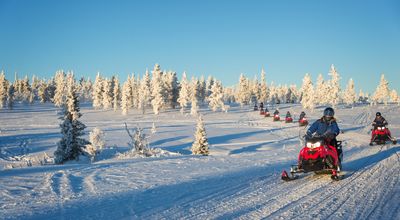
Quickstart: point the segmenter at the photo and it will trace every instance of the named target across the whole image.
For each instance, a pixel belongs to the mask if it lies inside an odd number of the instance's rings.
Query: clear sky
[[[391,88],[400,89],[400,1],[378,0],[338,0],[334,1],[312,0],[274,0],[204,0],[200,1],[188,0],[99,1],[79,0],[66,1],[52,0],[44,1],[0,0],[0,70],[5,70],[7,78],[13,80],[15,71],[21,77],[27,74],[48,78],[60,69],[74,71],[76,76],[89,76],[93,79],[98,70],[106,77],[116,73],[123,81],[129,73],[143,74],[146,68],[152,69],[155,63],[159,63],[162,69],[177,71],[179,78],[185,69],[189,76],[212,75],[221,80],[225,86],[237,83],[240,72],[251,78],[260,73],[262,66],[266,69],[268,83],[273,81],[277,84],[300,84],[305,73],[310,73],[315,83],[318,74],[323,73],[325,80],[331,64],[335,65],[342,78],[341,84],[343,88],[351,76],[354,80],[357,88],[372,92],[379,82],[380,74],[384,72]]]

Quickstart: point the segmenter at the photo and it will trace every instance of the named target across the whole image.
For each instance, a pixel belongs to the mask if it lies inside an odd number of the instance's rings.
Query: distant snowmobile
[[[387,141],[391,141],[394,144],[398,143],[396,139],[391,137],[389,129],[383,124],[378,124],[376,125],[375,125],[371,135],[372,135],[370,144],[372,147],[373,143],[375,143],[381,145],[387,144],[386,143]]]
[[[306,126],[308,125],[308,121],[306,117],[304,116],[306,115],[304,111],[302,111],[299,117],[299,121],[297,122],[299,122],[299,126]]]
[[[285,123],[292,123],[293,121],[293,119],[289,111],[288,111],[285,117]]]
[[[273,121],[280,121],[279,111],[277,110],[275,110],[273,114]]]
[[[307,126],[308,125],[308,121],[306,117],[304,117],[300,119],[299,119],[298,123],[299,121],[299,126]]]
[[[281,179],[285,181],[293,180],[299,178],[294,174],[299,173],[305,173],[309,172],[322,173],[326,173],[331,174],[331,178],[334,180],[339,180],[338,172],[340,172],[341,168],[341,161],[342,155],[338,155],[335,146],[330,145],[328,141],[324,137],[315,136],[310,138],[306,138],[306,145],[301,150],[298,157],[298,165],[292,165],[291,167],[290,176],[285,170],[282,172]],[[337,141],[337,149],[341,148],[341,141]]]

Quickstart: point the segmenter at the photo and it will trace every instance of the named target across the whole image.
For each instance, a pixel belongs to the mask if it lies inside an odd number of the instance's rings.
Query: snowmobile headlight
[[[316,142],[314,145],[314,148],[320,147],[321,145],[321,143],[320,142]]]
[[[309,142],[305,145],[309,148],[312,148],[313,144]]]
[[[385,130],[385,127],[381,127],[381,130]]]

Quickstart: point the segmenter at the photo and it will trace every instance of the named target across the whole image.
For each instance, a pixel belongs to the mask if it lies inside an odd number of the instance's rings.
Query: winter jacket
[[[286,118],[291,118],[291,115],[289,111],[288,113],[287,111]]]
[[[300,120],[304,118],[305,117],[305,113],[303,112],[302,112],[299,117],[300,119]]]
[[[273,114],[275,115],[279,115],[279,111],[277,110],[275,110]]]
[[[335,119],[333,117],[332,119],[328,121],[324,120],[324,118],[321,118],[313,123],[310,127],[307,132],[307,136],[311,137],[314,133],[315,133],[321,136],[326,136],[326,138],[333,139],[340,133],[340,130],[337,124]]]
[[[387,124],[388,126],[388,123],[382,115],[380,118],[376,117],[373,122],[373,126],[382,125],[386,126]]]

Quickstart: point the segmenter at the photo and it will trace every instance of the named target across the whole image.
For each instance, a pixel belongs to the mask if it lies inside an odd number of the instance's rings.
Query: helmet
[[[382,113],[378,112],[377,111],[376,116],[381,116],[381,114]]]
[[[334,116],[334,112],[333,108],[329,107],[328,107],[324,110],[323,115],[324,116],[333,117]]]

